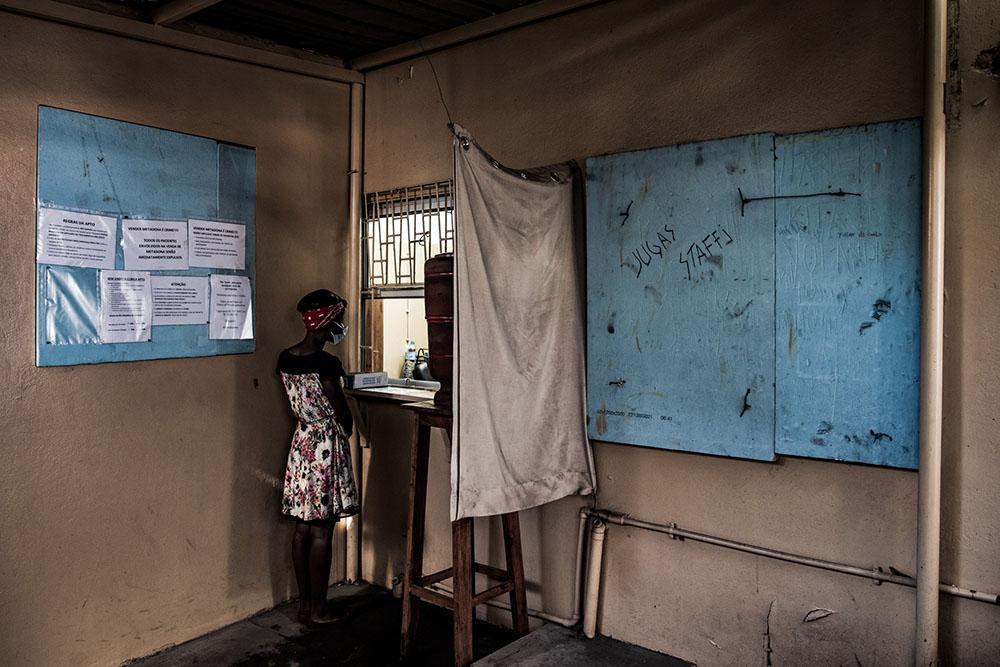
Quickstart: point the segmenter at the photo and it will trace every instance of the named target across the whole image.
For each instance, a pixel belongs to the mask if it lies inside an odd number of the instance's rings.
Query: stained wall
[[[367,74],[365,189],[370,191],[434,181],[451,176],[449,117],[467,127],[492,155],[509,166],[532,166],[601,154],[766,131],[794,132],[921,116],[922,108],[923,9],[920,2],[712,0],[619,0],[374,71]],[[902,664],[912,661],[914,591],[614,526],[607,533],[599,632],[703,664],[763,664],[768,641],[774,664]],[[1000,7],[987,0],[962,1],[954,76],[964,81],[948,145],[948,202],[943,580],[980,590],[1000,590],[1000,499],[990,486],[1000,471],[994,392],[1000,369],[993,338],[1000,326],[997,262],[1000,234],[1000,81],[971,69],[977,53],[1000,42]],[[752,543],[864,566],[915,572],[916,476],[913,472],[788,457],[761,463],[595,442],[599,506]],[[578,508],[587,501],[572,498],[523,516],[531,606],[564,616],[572,612],[572,566]],[[942,655],[951,663],[990,664],[1000,650],[1000,613],[995,607],[945,597],[942,603]],[[383,497],[366,518],[365,576],[387,581],[401,561],[401,542],[387,520],[404,502]],[[381,476],[399,478],[409,426],[403,419],[380,437],[381,451],[369,463],[370,487]],[[441,507],[431,518],[428,559],[447,561],[446,504],[439,493]],[[443,441],[430,480],[444,490],[448,480]],[[803,623],[806,613],[819,606],[837,611],[822,621]],[[479,546],[501,559],[495,532]]]
[[[352,284],[346,272],[349,87],[345,85],[185,52],[0,12],[0,378],[0,662],[15,665],[111,665],[199,635],[286,599],[295,591],[288,551],[288,527],[280,518],[280,484],[292,423],[273,367],[277,353],[302,335],[294,304],[305,291],[325,286],[346,293]],[[36,118],[42,104],[248,145],[257,149],[257,352],[247,355],[39,369],[34,366],[34,279]],[[332,578],[344,576],[340,563]]]

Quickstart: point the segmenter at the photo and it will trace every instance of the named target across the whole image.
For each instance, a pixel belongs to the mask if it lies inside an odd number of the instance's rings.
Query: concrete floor
[[[476,667],[500,667],[510,665],[525,667],[576,667],[582,665],[594,667],[627,667],[637,666],[660,667],[688,667],[691,663],[612,639],[600,636],[588,641],[578,630],[548,624],[475,662]]]
[[[141,667],[176,667],[194,665],[257,667],[307,667],[315,665],[385,665],[398,663],[398,644],[402,605],[385,590],[365,585],[332,587],[330,599],[333,605],[348,610],[350,616],[342,622],[322,629],[309,630],[295,621],[296,603],[287,603],[217,631],[128,664]],[[517,641],[511,630],[478,621],[474,632],[476,665],[615,665],[648,665],[652,667],[677,667],[688,664],[670,657],[606,638],[586,642],[576,631],[548,625]],[[412,665],[449,665],[453,664],[451,614],[446,610],[423,604]]]

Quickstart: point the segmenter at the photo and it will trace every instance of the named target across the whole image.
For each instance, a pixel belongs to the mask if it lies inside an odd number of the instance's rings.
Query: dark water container
[[[430,373],[441,385],[434,398],[434,403],[443,408],[450,410],[452,406],[453,360],[454,302],[453,286],[454,272],[454,257],[452,253],[444,253],[435,256],[425,262],[424,268],[425,314],[428,327]]]

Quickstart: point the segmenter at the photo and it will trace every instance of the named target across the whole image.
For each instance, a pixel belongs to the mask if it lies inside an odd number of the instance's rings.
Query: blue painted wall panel
[[[766,460],[774,457],[774,202],[761,201],[741,212],[738,189],[761,197],[773,194],[773,135],[763,134],[588,159],[587,165],[588,361],[588,416],[590,437],[598,440]]]
[[[249,276],[255,294],[255,150],[205,138],[48,107],[39,107],[38,119],[37,195],[40,205],[117,216],[120,241],[122,217],[174,219],[222,219],[246,224],[246,271],[194,268],[184,271],[154,271],[163,275],[205,275],[221,273]],[[37,365],[44,366],[202,356],[253,352],[255,340],[209,340],[207,325],[154,326],[151,342],[110,344],[57,344],[47,342],[47,265],[36,266],[36,299]],[[96,299],[97,269],[60,271],[61,287],[66,288],[68,278],[79,276],[79,289],[90,299]],[[120,243],[117,248],[116,269],[125,268]],[[64,343],[81,337],[60,339]]]
[[[917,468],[918,452],[921,188],[920,122],[906,121],[776,137],[776,194],[799,195],[843,189],[861,196],[779,199],[776,203],[776,330],[776,449],[778,453],[910,468]]]

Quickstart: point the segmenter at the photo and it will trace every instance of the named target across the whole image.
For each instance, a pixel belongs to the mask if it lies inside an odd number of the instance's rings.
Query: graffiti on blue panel
[[[776,365],[776,449],[777,453],[910,468],[917,467],[918,445],[921,185],[920,122],[901,121],[776,138]],[[839,189],[860,193],[855,197],[796,197],[801,194]]]
[[[587,162],[588,275],[588,417],[591,437],[606,441],[765,460],[773,459],[774,355],[774,219],[772,202],[763,202],[743,212],[738,191],[773,193],[773,135],[764,134],[592,158]]]

